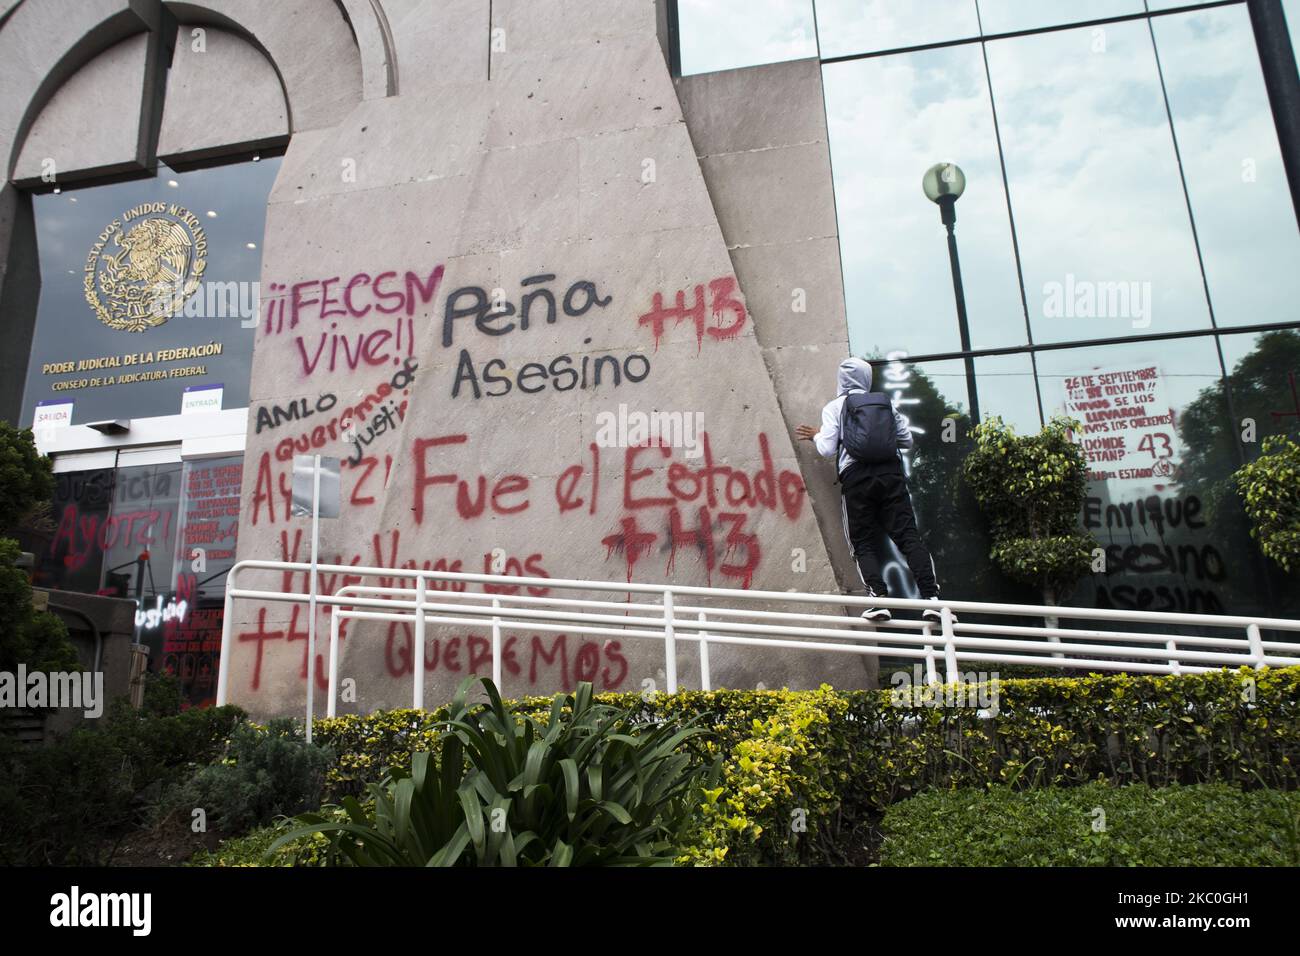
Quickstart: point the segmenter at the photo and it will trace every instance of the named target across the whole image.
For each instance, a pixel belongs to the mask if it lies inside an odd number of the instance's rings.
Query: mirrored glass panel
[[[978,16],[973,0],[928,0],[924,4],[910,0],[817,0],[816,10],[822,57],[832,57],[925,45],[979,36]]]
[[[984,35],[1033,29],[1141,13],[1145,10],[1142,0],[977,0]]]
[[[1300,236],[1246,6],[1233,6],[1152,18],[1151,22],[1164,74],[1215,316],[1218,326],[1276,323],[1300,318]]]
[[[24,397],[23,425],[33,424],[35,409],[70,411],[71,423],[181,414],[188,389],[210,401],[219,386],[222,408],[247,407],[251,356],[256,326],[263,236],[268,196],[281,160],[268,159],[178,173],[161,166],[154,177],[34,196],[33,201],[41,276],[40,297]]]
[[[227,575],[234,563],[239,516],[242,455],[186,461],[182,469],[175,558],[169,599],[173,601],[174,613],[162,626],[159,668],[178,677],[184,699],[189,706],[205,706],[214,702],[222,633],[223,605]]]
[[[1300,435],[1300,330],[1291,329],[1249,334],[1224,335],[1220,340],[1232,394],[1234,419],[1238,424],[1245,457],[1254,459],[1264,438],[1274,434]]]
[[[1223,482],[1239,463],[1214,339],[1207,337],[1039,353],[1039,374],[1045,413],[1063,412],[1082,422],[1080,436],[1092,475],[1081,521],[1105,549],[1105,571],[1080,582],[1072,603],[1126,609],[1207,613],[1270,613],[1275,606],[1256,547],[1251,543],[1237,502]]]
[[[817,51],[811,0],[678,0],[679,43],[682,75],[733,69],[775,62],[817,56]]]
[[[938,207],[927,199],[920,186],[926,170],[938,161],[955,161],[966,175],[966,190],[956,204],[956,231],[972,344],[977,349],[1024,343],[1026,332],[988,92],[979,45],[963,46],[827,65],[823,70],[834,174],[851,348],[860,354],[905,350],[914,355],[958,350],[960,342],[947,238]]]
[[[990,41],[987,45],[1034,340],[1040,343],[1156,333],[1209,327],[1209,313],[1148,28],[1145,21],[1109,24],[1101,41],[1087,28]]]

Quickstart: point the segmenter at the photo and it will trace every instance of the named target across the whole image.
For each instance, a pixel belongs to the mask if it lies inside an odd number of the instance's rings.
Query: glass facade
[[[62,408],[62,424],[181,413],[187,390],[222,388],[220,407],[247,407],[267,199],[281,162],[277,157],[176,173],[164,166],[148,178],[33,196],[42,288],[24,395],[22,422],[38,424],[37,409]]]
[[[24,399],[24,420],[46,434],[68,425],[192,415],[247,407],[267,200],[281,160],[272,157],[179,172],[162,166],[152,177],[32,196],[42,282]],[[48,522],[29,532],[23,546],[35,555],[34,585],[135,600],[135,641],[149,647],[150,667],[176,674],[189,705],[207,705],[215,696],[226,573],[235,561],[243,455],[183,456],[180,440],[189,429],[180,427],[170,443],[125,444],[116,450],[55,456],[56,492]]]
[[[1246,3],[1203,5],[1157,0],[943,0],[922,4],[890,0],[791,0],[756,16],[733,11],[730,50],[751,52],[722,61],[690,37],[693,4],[682,0],[682,69],[687,75],[789,57],[761,57],[777,23],[813,21],[817,30],[835,189],[851,350],[881,363],[878,388],[891,392],[912,421],[916,444],[908,462],[913,497],[948,596],[1035,601],[991,568],[979,518],[959,479],[972,407],[1031,432],[1057,413],[1077,419],[1091,477],[1081,523],[1105,549],[1106,569],[1080,582],[1069,603],[1131,609],[1292,615],[1298,608],[1296,589],[1255,549],[1230,477],[1270,433],[1300,433],[1294,374],[1300,371],[1300,236]],[[940,160],[960,164],[968,183],[955,208],[971,352],[963,354],[944,227],[919,187],[924,170]],[[962,425],[956,443],[941,439],[945,416]],[[1300,0],[1283,3],[1293,43]],[[976,396],[970,396],[964,357],[973,359]],[[897,558],[892,569],[900,585],[908,580]]]

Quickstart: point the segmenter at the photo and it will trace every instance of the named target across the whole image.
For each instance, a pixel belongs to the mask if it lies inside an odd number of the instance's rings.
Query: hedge
[[[117,839],[147,820],[154,802],[166,788],[220,757],[233,730],[245,719],[242,711],[234,707],[189,710],[173,716],[153,716],[119,704],[93,729],[76,729],[61,740],[42,746],[19,745],[0,737],[0,865],[104,865],[111,861]]]
[[[1300,793],[1268,790],[1244,791],[1223,783],[1153,788],[1140,784],[1116,787],[1102,782],[1079,786],[1018,791],[1002,785],[983,790],[932,791],[890,806],[884,816],[880,863],[884,866],[1300,866]]]
[[[705,795],[698,838],[684,852],[682,862],[702,864],[819,863],[861,860],[867,838],[854,832],[869,829],[885,808],[918,792],[995,785],[1072,787],[1099,780],[1156,787],[1222,782],[1244,787],[1296,788],[1300,753],[1300,668],[1169,676],[1116,674],[1004,681],[962,688],[965,703],[977,702],[980,693],[997,695],[995,716],[974,706],[935,706],[893,691],[690,691],[672,695],[600,695],[604,702],[641,708],[645,721],[670,713],[696,717],[714,733],[698,745],[701,757],[724,754],[722,790]],[[327,800],[360,793],[365,781],[379,779],[385,767],[408,766],[411,752],[436,748],[438,712],[404,710],[318,721],[315,737],[341,755],[327,777]],[[515,708],[535,713],[549,708],[549,697],[516,700]]]

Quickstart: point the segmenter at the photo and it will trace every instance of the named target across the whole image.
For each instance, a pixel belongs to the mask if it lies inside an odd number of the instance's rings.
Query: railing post
[[[924,646],[927,684],[932,685],[938,683],[934,647],[931,643]],[[922,632],[924,636],[929,637],[932,635],[932,630],[931,625],[927,624],[922,626]]]
[[[674,606],[672,590],[665,590],[663,596],[664,621],[665,669],[666,691],[671,694],[677,692],[677,667],[674,622]]]
[[[331,608],[330,619],[329,655],[328,679],[329,697],[327,707],[327,716],[331,718],[336,717],[336,707],[338,695],[338,648],[340,633],[340,624],[338,614],[339,606],[334,604]]]
[[[232,634],[233,626],[233,599],[232,592],[236,587],[236,576],[238,569],[237,564],[227,573],[222,624],[222,641],[220,651],[216,698],[216,706],[224,706],[228,701],[228,689],[230,664],[233,648]]]
[[[502,677],[502,666],[501,653],[502,645],[501,622],[499,617],[494,616],[492,620],[492,678],[493,682],[500,692]],[[492,605],[494,610],[500,610],[500,598],[493,598]]]
[[[307,743],[313,742],[314,708],[314,695],[316,668],[316,648],[317,602],[319,582],[318,568],[319,552],[321,455],[315,455],[313,470],[312,522],[311,541],[311,562],[308,610],[306,715],[305,738]]]
[[[425,617],[424,611],[425,601],[425,579],[422,573],[416,577],[416,605],[415,638],[413,707],[421,710],[424,705]]]
[[[1166,648],[1169,653],[1171,670],[1174,675],[1178,675],[1182,674],[1180,662],[1176,659],[1175,655],[1177,651],[1176,640],[1172,638],[1166,642]]]
[[[1264,667],[1264,659],[1265,653],[1262,641],[1261,633],[1257,624],[1252,624],[1247,627],[1248,640],[1251,653],[1255,660],[1255,669],[1261,669]]]
[[[941,610],[941,622],[944,641],[944,648],[946,671],[946,684],[956,684],[960,677],[958,669],[955,651],[955,636],[951,609],[945,606]]]
[[[711,691],[711,680],[709,654],[708,634],[702,629],[706,622],[706,616],[704,612],[699,612],[698,619],[701,629],[699,633],[699,656],[701,689],[705,691]]]

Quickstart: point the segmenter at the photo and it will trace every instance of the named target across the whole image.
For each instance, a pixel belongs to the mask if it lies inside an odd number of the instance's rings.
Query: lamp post
[[[954,228],[955,224],[955,204],[964,191],[966,183],[965,175],[955,163],[937,163],[926,171],[922,185],[925,196],[940,207],[942,224],[946,227],[949,256],[957,311],[961,347],[964,353],[970,353],[971,348],[969,329]],[[973,358],[968,354],[964,358],[972,424],[978,426],[980,419]]]

